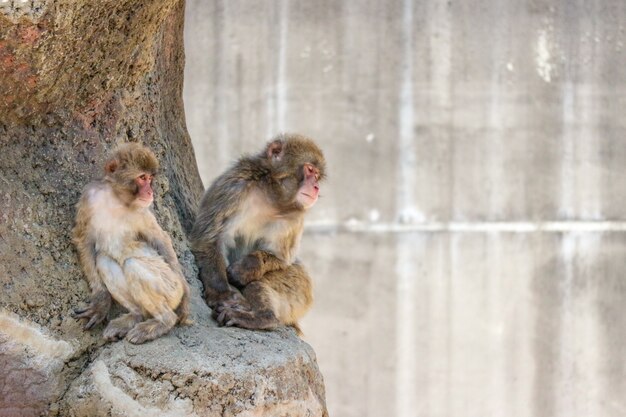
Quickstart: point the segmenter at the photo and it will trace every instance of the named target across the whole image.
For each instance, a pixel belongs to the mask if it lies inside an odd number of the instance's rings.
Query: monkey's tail
[[[188,285],[185,285],[183,295],[181,301],[175,311],[178,317],[178,324],[183,325],[189,325],[193,323],[193,322],[189,317],[190,310],[189,305],[189,300],[190,298],[189,293],[190,291]]]

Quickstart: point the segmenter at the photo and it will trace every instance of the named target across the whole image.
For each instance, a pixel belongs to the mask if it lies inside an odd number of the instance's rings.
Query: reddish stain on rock
[[[13,73],[13,78],[20,81],[25,81],[30,77],[33,75],[32,67],[29,64],[25,63],[20,63],[16,65],[15,65]]]
[[[25,43],[32,44],[36,42],[40,38],[41,34],[41,30],[36,26],[27,26],[21,28],[19,34],[21,38]]]
[[[32,75],[31,75],[25,80],[25,84],[28,89],[31,90],[35,89],[38,80],[36,76]]]
[[[15,61],[15,58],[13,54],[8,53],[3,55],[0,59],[0,66],[3,70],[7,70],[12,69]]]

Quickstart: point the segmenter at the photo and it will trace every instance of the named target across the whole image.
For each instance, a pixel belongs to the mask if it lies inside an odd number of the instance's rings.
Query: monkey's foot
[[[223,301],[212,308],[212,318],[216,320],[220,326],[224,325],[217,320],[223,312],[228,310],[238,312],[247,313],[252,314],[252,308],[242,295],[239,299]]]
[[[254,330],[270,330],[275,328],[280,324],[272,311],[265,311],[256,313],[252,311],[243,311],[225,308],[217,315],[216,320],[220,326],[233,327],[237,327]]]
[[[172,311],[173,318],[168,317],[167,323],[156,319],[150,319],[137,324],[130,330],[126,336],[126,340],[134,344],[140,344],[157,338],[169,332],[174,326],[177,319],[176,315]]]
[[[245,318],[248,319],[252,319],[254,316],[252,312],[239,309],[231,308],[223,306],[220,306],[213,311],[213,318],[215,319],[219,326],[234,326],[237,320]]]
[[[138,323],[141,321],[141,315],[127,313],[110,322],[106,328],[103,333],[103,337],[108,341],[115,341],[124,338],[129,331]]]
[[[88,321],[84,327],[85,330],[89,330],[96,325],[102,322],[106,317],[110,308],[111,302],[111,296],[107,291],[93,295],[88,306],[84,308],[78,308],[74,310],[73,318],[82,319],[88,319]]]
[[[237,290],[229,287],[229,291],[219,292],[209,289],[205,290],[204,297],[208,306],[214,310],[220,306],[230,303],[245,303],[245,299],[241,293]]]

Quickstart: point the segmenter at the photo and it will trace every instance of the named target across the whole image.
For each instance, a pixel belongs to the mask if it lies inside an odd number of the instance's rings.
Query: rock
[[[15,315],[0,310],[0,415],[18,416],[23,417],[38,416],[47,409],[50,400],[62,394],[64,387],[62,372],[65,362],[75,353],[75,347],[64,341],[56,340],[46,334],[45,330],[34,324],[20,319]]]
[[[0,365],[0,416],[38,416],[217,415],[326,416],[323,385],[311,348],[287,329],[263,332],[216,328],[199,294],[200,286],[186,235],[192,224],[195,207],[203,191],[191,143],[185,127],[182,93],[184,58],[182,31],[184,0],[141,2],[126,0],[39,0],[0,2],[0,122]],[[193,324],[145,345],[135,346],[123,341],[105,345],[101,325],[87,333],[71,315],[72,309],[84,303],[90,294],[70,238],[76,203],[85,184],[102,175],[102,164],[111,147],[126,141],[141,141],[154,150],[162,165],[156,182],[154,211],[161,226],[170,234],[186,278],[193,288]]]
[[[312,349],[295,335],[293,330],[285,328],[271,332],[252,332],[234,328],[218,328],[209,320],[201,319],[191,326],[175,329],[171,335],[143,345],[133,345],[125,341],[108,344],[81,376],[72,383],[60,407],[61,415],[82,416],[269,416],[275,417],[327,416],[322,381]]]

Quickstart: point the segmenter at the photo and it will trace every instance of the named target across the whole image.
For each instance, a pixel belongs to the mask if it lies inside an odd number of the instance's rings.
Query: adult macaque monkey
[[[192,247],[204,287],[204,295],[219,325],[256,329],[271,329],[282,323],[294,327],[299,332],[298,321],[312,304],[312,289],[310,279],[303,267],[296,259],[296,252],[303,230],[303,219],[306,211],[316,203],[319,192],[319,181],[325,176],[325,161],[322,152],[312,140],[301,135],[279,135],[257,155],[242,157],[228,170],[214,181],[202,199],[191,235]]]
[[[103,333],[104,339],[113,340],[124,338],[133,343],[142,343],[156,338],[170,331],[177,322],[187,322],[189,287],[183,275],[169,236],[161,229],[149,207],[153,201],[152,181],[158,168],[158,162],[154,154],[142,145],[131,143],[118,147],[106,163],[104,179],[88,184],[78,204],[73,239],[78,251],[81,264],[92,291],[90,303],[86,308],[75,311],[76,317],[89,319],[84,329],[89,329],[106,319],[111,303],[111,297],[129,311],[108,324]]]

